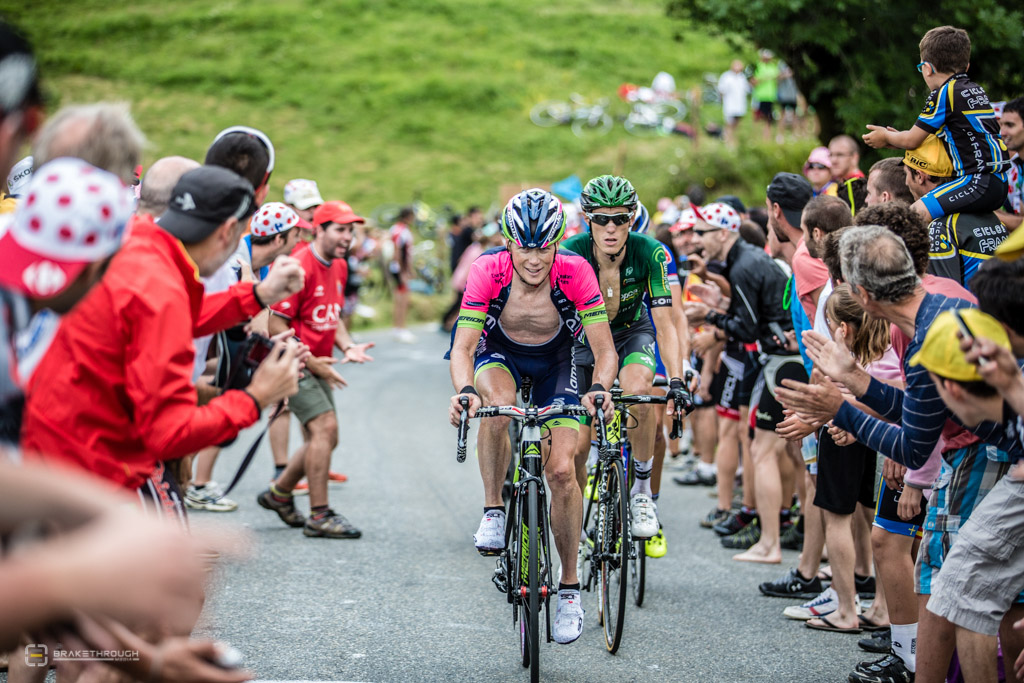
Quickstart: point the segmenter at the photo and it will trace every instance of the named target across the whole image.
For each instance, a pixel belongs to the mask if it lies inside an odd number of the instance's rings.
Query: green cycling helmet
[[[628,180],[621,177],[609,175],[603,175],[590,180],[583,189],[580,200],[583,212],[590,212],[598,208],[607,207],[625,207],[631,211],[635,210],[638,204],[637,192]]]

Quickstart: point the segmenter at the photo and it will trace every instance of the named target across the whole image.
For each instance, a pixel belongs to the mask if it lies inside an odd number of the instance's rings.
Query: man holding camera
[[[154,221],[150,215],[138,216],[122,251],[113,259],[103,280],[63,322],[39,368],[29,388],[23,430],[23,449],[55,462],[77,466],[132,490],[181,519],[183,515],[179,485],[165,470],[163,463],[235,437],[240,430],[256,422],[262,409],[296,393],[300,360],[300,345],[280,339],[245,391],[228,391],[200,407],[192,380],[194,348],[192,338],[233,326],[300,289],[305,275],[296,260],[282,257],[266,280],[256,285],[241,282],[224,292],[206,297],[199,277],[213,274],[236,250],[244,224],[255,209],[252,184],[227,169],[204,166],[185,173],[173,189],[169,209]]]
[[[356,226],[365,222],[345,202],[329,201],[315,208],[313,223],[316,234],[313,243],[299,245],[292,254],[307,274],[302,290],[273,306],[270,321],[270,334],[279,335],[291,331],[310,348],[311,357],[306,361],[307,374],[298,383],[299,391],[289,402],[289,408],[303,426],[304,445],[291,457],[286,468],[256,500],[262,507],[275,511],[287,525],[302,528],[305,536],[335,538],[360,538],[361,532],[344,517],[331,509],[328,500],[328,474],[331,455],[338,442],[338,429],[333,390],[347,384],[332,367],[334,346],[344,353],[344,362],[365,362],[373,359],[366,353],[373,343],[355,344],[341,321],[344,288],[348,273],[346,257]],[[293,491],[303,476],[308,478],[311,516],[307,520],[294,506]]]

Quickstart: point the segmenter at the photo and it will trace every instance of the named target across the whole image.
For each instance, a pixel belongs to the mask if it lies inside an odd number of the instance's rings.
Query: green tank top
[[[628,236],[620,268],[620,297],[618,313],[610,323],[613,332],[626,328],[646,314],[647,308],[644,303],[644,294],[648,294],[651,307],[672,305],[672,295],[669,285],[667,267],[668,255],[662,243],[649,236],[630,232]],[[596,260],[591,233],[585,232],[574,236],[562,242],[561,248],[571,251],[585,258],[599,276],[599,268]]]

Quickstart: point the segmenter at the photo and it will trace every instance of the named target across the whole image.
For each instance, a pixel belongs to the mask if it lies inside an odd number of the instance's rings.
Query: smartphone
[[[682,260],[677,263],[677,268],[679,272],[688,272],[692,271],[693,266],[693,262],[689,260]]]
[[[955,320],[963,338],[969,341],[973,346],[974,342],[974,337],[963,319],[959,309],[952,309]],[[984,364],[990,361],[984,357],[979,357],[978,364]]]
[[[770,331],[778,338],[778,343],[784,347],[787,346],[787,338],[784,330],[779,323],[772,321],[769,324]]]

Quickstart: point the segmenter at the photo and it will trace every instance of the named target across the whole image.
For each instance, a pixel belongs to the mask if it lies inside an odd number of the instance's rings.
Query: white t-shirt
[[[747,113],[748,103],[747,95],[752,91],[746,76],[742,72],[737,73],[730,70],[722,74],[718,83],[718,90],[722,96],[723,110],[724,115],[731,118],[740,117]]]
[[[207,278],[202,278],[206,294],[218,293],[226,290],[239,281],[234,270],[234,259],[230,258],[214,274]],[[207,356],[213,336],[209,335],[194,339],[195,352],[193,380],[194,384],[203,373],[206,367]]]
[[[816,305],[815,318],[813,324],[813,330],[830,340],[832,336],[825,319],[825,305],[829,296],[833,292],[834,287],[830,278],[823,287],[819,295]]]

